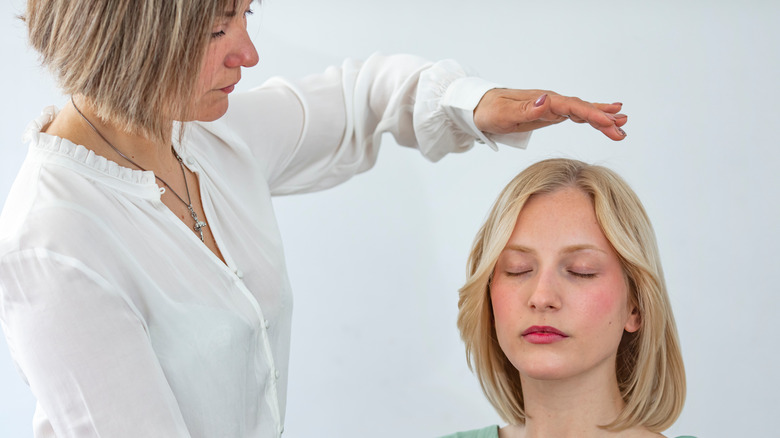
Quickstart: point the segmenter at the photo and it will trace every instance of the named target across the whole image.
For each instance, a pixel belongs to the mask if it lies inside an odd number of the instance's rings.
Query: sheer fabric
[[[25,138],[30,150],[0,216],[0,321],[17,367],[38,400],[33,426],[36,437],[276,437],[282,433],[285,411],[292,300],[280,237],[270,196],[315,191],[333,186],[374,165],[382,132],[391,132],[399,144],[418,148],[431,161],[470,148],[476,138],[493,146],[493,140],[476,130],[471,113],[485,91],[496,86],[469,76],[453,61],[430,63],[414,56],[374,56],[363,62],[348,60],[338,68],[294,82],[276,78],[249,92],[232,96],[228,113],[217,122],[184,124],[183,140],[173,144],[187,166],[198,175],[204,212],[226,263],[219,260],[162,202],[153,172],[129,169],[70,142],[41,132],[57,113],[50,107],[28,127]],[[524,148],[529,134],[519,134],[501,140]]]

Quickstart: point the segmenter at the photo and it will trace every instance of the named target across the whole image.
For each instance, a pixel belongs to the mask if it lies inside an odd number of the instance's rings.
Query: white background
[[[476,69],[485,78],[514,87],[550,89],[592,100],[625,102],[627,140],[615,144],[588,127],[567,123],[535,133],[527,151],[504,148],[497,154],[480,145],[469,153],[445,157],[439,164],[426,163],[415,150],[397,147],[388,137],[376,168],[341,186],[321,193],[276,200],[296,300],[285,437],[431,437],[499,422],[467,368],[455,324],[458,289],[464,279],[466,257],[472,239],[500,188],[526,165],[545,157],[564,156],[604,164],[620,172],[638,192],[654,222],[680,333],[688,377],[688,400],[680,420],[666,435],[694,434],[700,437],[777,437],[776,416],[780,406],[779,277],[780,221],[780,145],[771,126],[779,121],[780,3],[771,1],[629,1],[413,0],[268,0],[249,21],[260,55],[260,65],[246,73],[239,89],[247,89],[274,75],[301,76],[341,62],[344,57],[364,58],[375,51],[413,53],[432,59],[453,58]],[[0,110],[0,204],[26,151],[20,140],[23,128],[44,106],[66,102],[25,44],[24,25],[13,17],[23,9],[23,0],[7,0],[0,5],[3,100]],[[17,373],[3,340],[0,344],[0,437],[29,437],[34,400]]]

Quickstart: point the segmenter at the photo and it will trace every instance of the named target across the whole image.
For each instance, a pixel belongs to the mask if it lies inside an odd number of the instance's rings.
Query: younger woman
[[[685,377],[675,323],[669,302],[652,226],[637,196],[620,177],[608,169],[572,160],[556,159],[539,162],[523,171],[503,190],[476,238],[469,261],[467,282],[460,292],[458,326],[465,343],[470,366],[475,370],[486,396],[509,425],[500,429],[496,426],[449,436],[453,438],[610,437],[657,437],[676,420],[682,410],[685,394]]]

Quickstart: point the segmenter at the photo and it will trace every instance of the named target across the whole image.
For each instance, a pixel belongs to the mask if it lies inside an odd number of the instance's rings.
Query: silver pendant
[[[195,221],[193,228],[199,235],[201,241],[204,242],[204,236],[202,228],[207,226],[207,223],[203,221],[198,221],[198,217],[191,204],[187,206],[191,214],[192,219]]]

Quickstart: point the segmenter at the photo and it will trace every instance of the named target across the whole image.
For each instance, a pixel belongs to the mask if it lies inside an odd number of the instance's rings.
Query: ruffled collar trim
[[[58,108],[51,106],[45,108],[39,116],[28,124],[24,134],[23,141],[30,144],[31,148],[67,157],[102,174],[130,183],[143,185],[156,184],[154,172],[137,170],[122,166],[97,154],[83,146],[74,143],[66,139],[41,132],[47,125],[51,123],[58,112]]]

